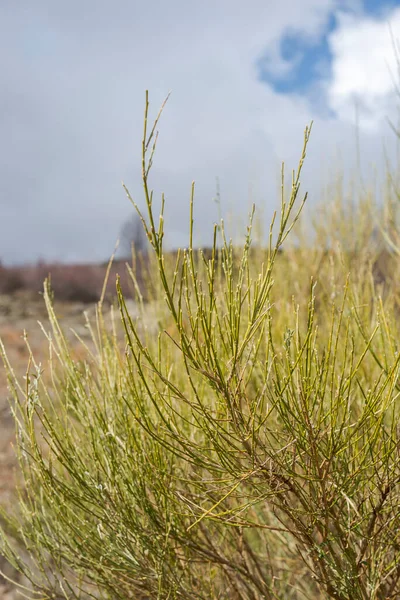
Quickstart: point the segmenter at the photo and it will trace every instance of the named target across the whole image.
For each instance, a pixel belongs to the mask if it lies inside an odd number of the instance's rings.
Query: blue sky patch
[[[380,17],[386,15],[389,11],[398,6],[400,6],[400,0],[385,0],[383,3],[382,0],[363,0],[364,12],[368,15],[376,17]]]
[[[324,83],[330,78],[332,65],[332,57],[328,41],[330,33],[335,30],[337,23],[335,13],[331,13],[322,36],[319,38],[307,37],[300,31],[287,31],[280,40],[277,56],[278,69],[273,63],[274,59],[269,53],[260,58],[257,64],[260,80],[271,85],[276,93],[288,95],[293,94],[307,96],[315,107],[324,110]],[[400,0],[363,0],[361,9],[360,3],[358,9],[350,8],[347,0],[339,1],[337,6],[341,11],[356,12],[363,16],[369,16],[373,18],[386,18],[395,7],[400,6]]]
[[[331,64],[331,54],[329,48],[327,35],[334,29],[336,22],[336,18],[332,15],[329,20],[325,35],[318,41],[312,40],[311,42],[297,32],[290,32],[283,36],[280,45],[280,55],[284,61],[291,64],[289,71],[282,77],[276,76],[271,77],[267,75],[266,80],[273,84],[274,89],[279,93],[285,94],[296,93],[306,93],[309,87],[319,80],[329,75]]]

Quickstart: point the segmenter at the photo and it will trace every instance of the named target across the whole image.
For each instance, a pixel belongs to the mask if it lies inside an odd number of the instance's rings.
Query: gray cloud
[[[267,47],[275,50],[282,32],[293,27],[313,36],[325,26],[329,12],[335,9],[335,0],[281,0],[272,11],[270,2],[255,0],[247,4],[229,1],[192,3],[176,0],[170,2],[106,1],[92,0],[55,3],[51,0],[2,0],[0,11],[0,257],[5,262],[34,261],[41,257],[51,260],[102,260],[110,256],[121,225],[131,209],[120,184],[123,179],[141,204],[140,150],[145,89],[149,89],[153,116],[169,89],[173,92],[160,125],[160,141],[153,174],[155,193],[166,192],[169,244],[184,244],[191,180],[196,179],[199,244],[208,242],[217,213],[214,201],[216,176],[220,178],[223,208],[245,215],[249,206],[249,196],[263,207],[267,220],[276,206],[280,160],[288,160],[288,167],[295,166],[302,144],[302,132],[313,116],[309,101],[299,96],[282,97],[258,78],[256,63]],[[348,166],[354,153],[354,132],[353,125],[317,115],[304,182],[315,199],[323,180],[324,168],[338,144]],[[365,133],[363,140],[366,161],[375,156],[378,134]]]

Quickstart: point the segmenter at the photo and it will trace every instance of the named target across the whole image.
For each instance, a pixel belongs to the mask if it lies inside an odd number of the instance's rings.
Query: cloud
[[[332,77],[328,92],[328,103],[339,119],[353,121],[356,108],[358,110],[361,126],[378,129],[388,114],[392,113],[396,99],[395,86],[398,75],[398,67],[393,43],[395,34],[400,25],[400,7],[384,17],[377,19],[366,16],[362,19],[353,15],[342,13],[338,15],[339,26],[330,34],[330,44],[333,56]]]
[[[334,76],[313,92],[319,104],[322,90],[336,116],[316,110],[311,91],[292,90],[290,94],[277,91],[271,82],[260,78],[260,61],[277,57],[273,70],[283,72],[279,41],[288,33],[299,32],[304,39],[321,40],[330,17],[344,3],[331,0],[283,0],[275,5],[259,0],[245,4],[231,1],[188,3],[181,0],[145,2],[93,0],[56,3],[50,0],[2,0],[0,10],[0,258],[8,263],[43,258],[55,260],[104,260],[111,254],[120,226],[131,210],[120,183],[124,179],[138,203],[143,205],[140,177],[140,152],[145,88],[149,89],[153,117],[169,89],[173,91],[161,123],[159,143],[152,180],[157,198],[165,190],[167,202],[167,227],[170,245],[187,244],[188,203],[191,181],[196,179],[197,242],[208,243],[218,212],[213,199],[219,177],[223,212],[234,212],[245,218],[252,197],[263,209],[268,221],[278,201],[280,161],[286,159],[289,169],[295,166],[301,149],[304,126],[316,119],[304,178],[304,187],[311,189],[310,201],[315,202],[332,157],[338,147],[350,166],[354,152],[354,130],[350,112],[352,93],[343,83],[348,66],[341,48],[358,24],[343,17],[329,39],[333,53]],[[374,156],[381,133],[368,131],[362,134],[366,161]]]

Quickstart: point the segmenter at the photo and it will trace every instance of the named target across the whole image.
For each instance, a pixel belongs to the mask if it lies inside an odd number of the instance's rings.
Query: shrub
[[[120,238],[121,244],[119,249],[122,256],[129,259],[132,255],[143,256],[147,254],[148,248],[148,240],[139,217],[135,211],[124,223],[121,229]]]
[[[88,351],[86,362],[75,363],[54,311],[49,286],[45,285],[45,299],[52,327],[49,382],[33,355],[25,385],[16,380],[2,348],[15,405],[20,461],[25,482],[16,514],[6,516],[8,533],[2,532],[2,550],[10,562],[26,575],[43,598],[73,598],[292,599],[382,600],[400,595],[400,480],[398,411],[399,354],[390,309],[375,295],[372,276],[367,284],[336,283],[342,273],[334,258],[321,273],[322,289],[328,299],[316,308],[317,287],[310,277],[311,264],[297,248],[297,263],[279,251],[299,217],[306,197],[299,201],[300,176],[310,132],[306,128],[304,146],[288,199],[282,192],[280,215],[271,226],[268,249],[250,252],[253,212],[240,255],[226,236],[224,226],[215,229],[211,257],[197,256],[193,247],[194,187],[190,205],[190,236],[188,248],[178,253],[172,266],[163,249],[164,224],[163,209],[156,225],[149,183],[157,123],[147,132],[147,97],[143,143],[143,183],[148,215],[138,212],[153,251],[163,297],[155,301],[158,307],[158,336],[145,328],[145,317],[133,319],[117,282],[120,319],[111,311],[111,328],[107,326],[100,300],[93,337],[96,353]]]
[[[24,288],[24,280],[22,275],[17,268],[6,268],[0,265],[0,294],[12,294],[15,292]]]

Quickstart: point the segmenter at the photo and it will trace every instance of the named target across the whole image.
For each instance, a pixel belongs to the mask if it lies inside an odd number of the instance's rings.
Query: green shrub
[[[212,256],[199,255],[193,247],[194,187],[190,207],[190,236],[188,249],[178,252],[172,265],[163,248],[164,225],[163,208],[157,225],[148,180],[155,147],[157,118],[149,134],[147,130],[147,97],[143,143],[143,183],[148,215],[140,214],[159,274],[160,296],[155,302],[157,318],[150,322],[146,315],[150,307],[141,303],[142,316],[132,317],[118,285],[119,314],[105,315],[100,301],[86,361],[75,362],[54,311],[49,286],[45,285],[45,299],[52,327],[49,342],[49,366],[45,372],[32,355],[25,384],[16,380],[2,348],[15,406],[19,454],[24,479],[15,516],[3,514],[7,522],[1,537],[2,553],[29,579],[42,598],[226,599],[299,599],[378,600],[400,597],[400,579],[399,358],[393,294],[384,302],[375,291],[370,258],[363,257],[356,270],[364,269],[365,278],[346,279],[342,255],[297,247],[281,254],[280,249],[300,215],[305,199],[299,199],[300,176],[310,132],[306,128],[303,152],[288,198],[282,193],[280,214],[271,226],[268,248],[251,248],[253,213],[241,251],[226,238],[224,226],[215,227]]]

